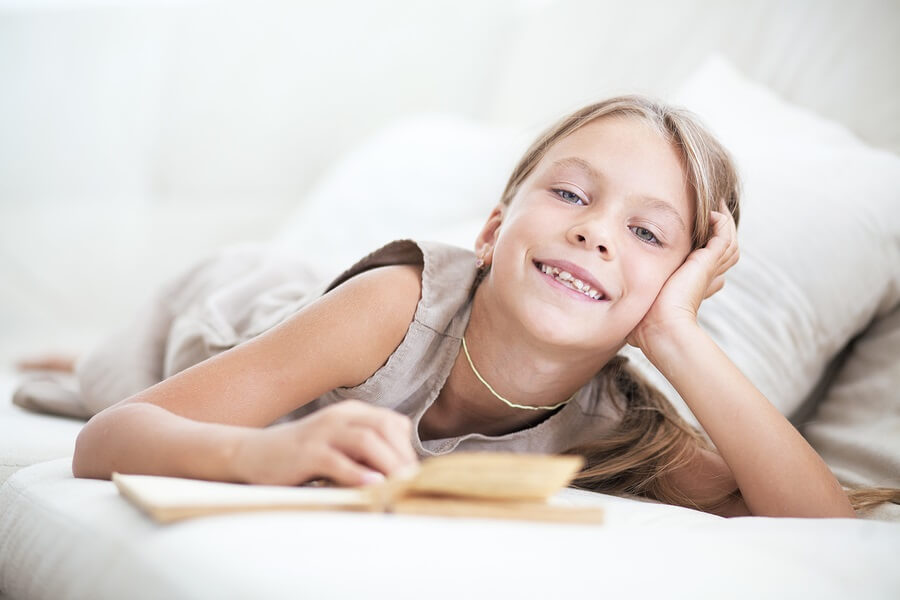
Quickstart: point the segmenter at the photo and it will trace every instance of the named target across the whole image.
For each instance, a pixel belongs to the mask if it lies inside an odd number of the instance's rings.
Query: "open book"
[[[458,517],[475,517],[563,522],[600,523],[603,515],[602,508],[567,505],[554,501],[552,496],[570,483],[584,463],[581,456],[475,452],[459,452],[425,459],[412,471],[400,476],[389,477],[384,482],[362,487],[270,486],[215,482],[180,478],[113,473],[113,480],[121,495],[159,522],[164,523],[197,516],[255,510],[343,510]]]

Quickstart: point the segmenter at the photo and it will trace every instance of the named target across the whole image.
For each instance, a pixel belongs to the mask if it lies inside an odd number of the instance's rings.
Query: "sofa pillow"
[[[377,247],[397,238],[434,239],[461,224],[485,218],[498,200],[508,177],[518,158],[537,133],[488,126],[459,116],[440,114],[420,114],[403,119],[377,133],[338,162],[324,174],[301,205],[286,221],[275,242],[283,251],[303,255],[315,252],[317,268],[325,274],[337,273]],[[469,239],[466,233],[450,233],[450,241],[466,247],[473,247],[477,227]]]
[[[856,486],[884,486],[900,488],[900,307],[874,323],[852,344],[846,358],[813,415],[801,425],[801,432],[826,462],[842,484]],[[900,504],[881,504],[867,513],[868,517],[900,522]]]
[[[782,100],[737,72],[724,58],[712,57],[702,65],[670,100],[697,113],[732,153],[742,174],[744,189],[742,219],[738,232],[741,260],[728,274],[724,289],[701,305],[700,323],[764,395],[785,415],[800,421],[825,387],[816,385],[829,374],[829,366],[851,339],[867,327],[872,319],[889,313],[900,301],[900,166],[900,157],[866,146],[843,127]],[[640,369],[670,397],[682,413],[695,421],[673,389],[637,350],[626,350]]]

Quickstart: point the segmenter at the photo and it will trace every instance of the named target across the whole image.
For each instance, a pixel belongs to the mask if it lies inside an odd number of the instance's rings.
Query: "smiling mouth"
[[[597,301],[603,301],[608,299],[603,293],[592,288],[587,284],[578,279],[568,272],[557,268],[534,261],[535,266],[546,276],[565,287],[573,291],[581,294],[590,299]]]

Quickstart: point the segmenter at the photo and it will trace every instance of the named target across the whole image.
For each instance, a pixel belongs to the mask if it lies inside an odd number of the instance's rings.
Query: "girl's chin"
[[[580,323],[576,316],[563,310],[535,310],[526,312],[521,320],[522,324],[532,337],[545,343],[561,347],[567,347],[575,351],[596,351],[601,352],[619,348],[623,343],[628,332],[613,331],[609,328],[604,328],[598,323],[588,329],[583,325],[583,316]]]

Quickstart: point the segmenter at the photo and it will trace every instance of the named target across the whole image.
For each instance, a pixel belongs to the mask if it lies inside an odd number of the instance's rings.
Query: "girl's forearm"
[[[732,471],[747,507],[753,515],[800,517],[854,517],[855,513],[840,485],[825,463],[800,434],[743,374],[706,333],[695,325],[660,340],[645,351],[651,361],[672,384],[693,412]]]
[[[175,414],[153,404],[135,402],[112,407],[93,417],[84,427],[77,438],[73,462],[73,474],[77,477],[109,479],[114,472],[160,475],[223,481],[239,481],[233,459],[241,441],[253,428],[194,421]]]

